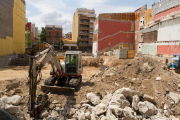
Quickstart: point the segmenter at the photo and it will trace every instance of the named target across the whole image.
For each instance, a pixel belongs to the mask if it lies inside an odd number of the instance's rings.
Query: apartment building
[[[78,49],[82,51],[92,51],[93,34],[93,24],[95,20],[96,16],[95,11],[94,9],[81,8],[77,8],[75,13],[74,13],[72,25],[72,39],[73,41],[77,41],[78,38],[79,40],[79,44]]]
[[[46,25],[45,30],[46,28],[47,35],[46,36],[46,40],[48,43],[53,45],[55,49],[60,49],[60,40],[62,37],[62,35],[63,29],[61,25]]]

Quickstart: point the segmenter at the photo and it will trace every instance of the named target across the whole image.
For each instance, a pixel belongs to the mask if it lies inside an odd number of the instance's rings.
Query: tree
[[[76,45],[79,46],[79,39],[77,37],[77,40]]]
[[[46,35],[47,33],[44,27],[42,27],[42,30],[39,36],[40,36],[40,43],[45,42],[46,42]]]
[[[60,46],[63,46],[64,44],[62,37],[60,41]]]
[[[31,42],[29,29],[27,26],[26,38],[26,42],[25,42],[27,46],[28,44],[28,48],[31,44]]]

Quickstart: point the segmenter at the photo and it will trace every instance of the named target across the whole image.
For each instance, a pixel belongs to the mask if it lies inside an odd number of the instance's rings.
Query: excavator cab
[[[78,51],[67,51],[65,55],[65,74],[69,75],[70,74],[78,75],[82,73],[82,64],[81,61],[82,63],[81,57],[82,59],[82,52]]]

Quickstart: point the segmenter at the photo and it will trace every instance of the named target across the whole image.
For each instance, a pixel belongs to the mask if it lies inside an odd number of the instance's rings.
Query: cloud
[[[26,10],[26,14],[29,14],[32,13],[28,10]]]
[[[26,2],[32,5],[39,10],[40,14],[35,16],[29,17],[28,16],[28,21],[34,22],[40,31],[41,27],[45,27],[45,23],[51,25],[62,25],[63,29],[65,28],[65,25],[66,25],[66,31],[64,30],[62,31],[65,33],[72,31],[72,27],[71,27],[73,15],[72,13],[66,11],[66,10],[72,8],[68,6],[61,1],[63,0],[33,0],[29,0]],[[66,23],[68,24],[64,24]]]
[[[32,11],[30,12],[29,9],[27,10],[26,11],[29,23],[30,22],[34,22],[40,31],[41,27],[45,27],[45,23],[51,25],[62,25],[63,29],[63,33],[66,33],[72,31],[72,25],[73,15],[76,9],[76,8],[81,7],[91,9],[95,9],[96,15],[97,16],[101,13],[113,13],[128,12],[132,12],[138,8],[137,6],[125,6],[109,4],[112,3],[112,0],[75,0],[73,1],[69,0],[63,1],[65,0],[29,0],[25,1],[29,4],[30,4],[38,10],[39,14],[37,15],[32,16],[33,13]],[[29,14],[31,14],[30,18],[29,16],[28,18]]]

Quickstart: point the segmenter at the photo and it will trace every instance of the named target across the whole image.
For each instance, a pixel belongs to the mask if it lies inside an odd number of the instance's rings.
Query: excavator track
[[[53,76],[51,76],[45,80],[44,85],[50,86],[54,86],[55,81],[56,83],[57,78]]]
[[[72,78],[69,82],[69,87],[76,88],[82,80],[82,76],[81,75],[77,78]]]

